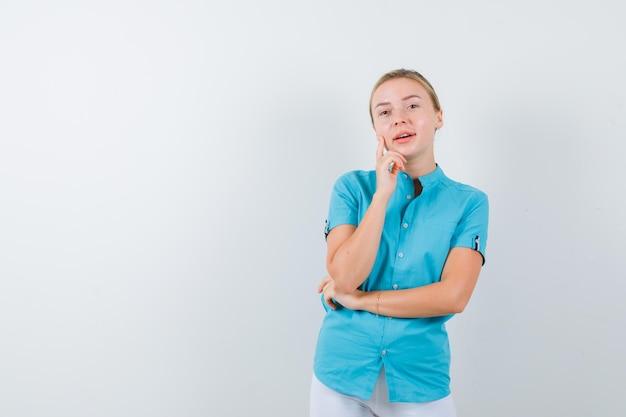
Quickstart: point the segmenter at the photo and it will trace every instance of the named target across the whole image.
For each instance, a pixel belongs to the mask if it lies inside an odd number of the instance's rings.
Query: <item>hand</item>
[[[399,172],[404,169],[404,165],[406,162],[406,158],[400,153],[393,151],[386,151],[385,140],[383,135],[377,136],[378,141],[378,145],[376,153],[376,162],[377,192],[379,191],[387,195],[391,195],[395,190],[397,182],[397,177]]]
[[[342,293],[337,290],[335,282],[331,276],[325,276],[318,285],[318,293],[323,293],[324,300],[328,306],[335,310],[338,308],[337,303],[346,308],[353,310],[358,310],[358,301],[363,292],[359,290],[356,290],[351,293]]]

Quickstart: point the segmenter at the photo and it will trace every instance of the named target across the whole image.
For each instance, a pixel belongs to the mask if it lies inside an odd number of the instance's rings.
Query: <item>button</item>
[[[405,179],[409,177],[408,176],[405,172],[403,175],[404,180]]]
[[[403,252],[400,252],[398,255],[399,258],[403,258],[404,256]]]
[[[406,229],[408,228],[408,223],[403,223],[402,226],[405,230]]]
[[[399,289],[398,288],[398,284],[394,284],[392,288],[395,290]]]
[[[407,200],[411,200],[413,196],[412,195],[408,195],[406,196]]]
[[[387,352],[384,348],[381,353],[384,357],[387,353]]]
[[[390,320],[393,318],[389,316],[387,317],[389,321]]]

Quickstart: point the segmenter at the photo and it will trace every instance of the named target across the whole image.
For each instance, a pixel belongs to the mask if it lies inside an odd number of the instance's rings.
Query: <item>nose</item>
[[[394,125],[398,125],[401,124],[406,123],[406,116],[404,111],[402,110],[398,110],[394,112],[395,117],[394,121]]]

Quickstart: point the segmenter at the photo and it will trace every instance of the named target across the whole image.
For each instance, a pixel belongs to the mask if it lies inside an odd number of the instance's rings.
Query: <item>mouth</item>
[[[404,131],[403,132],[399,132],[393,139],[394,142],[398,142],[402,143],[406,142],[416,135],[412,132]]]

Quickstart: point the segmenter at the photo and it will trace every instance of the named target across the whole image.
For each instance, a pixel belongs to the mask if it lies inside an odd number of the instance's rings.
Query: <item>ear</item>
[[[437,131],[438,130],[443,126],[443,114],[442,110],[439,110],[436,115],[435,127]]]

